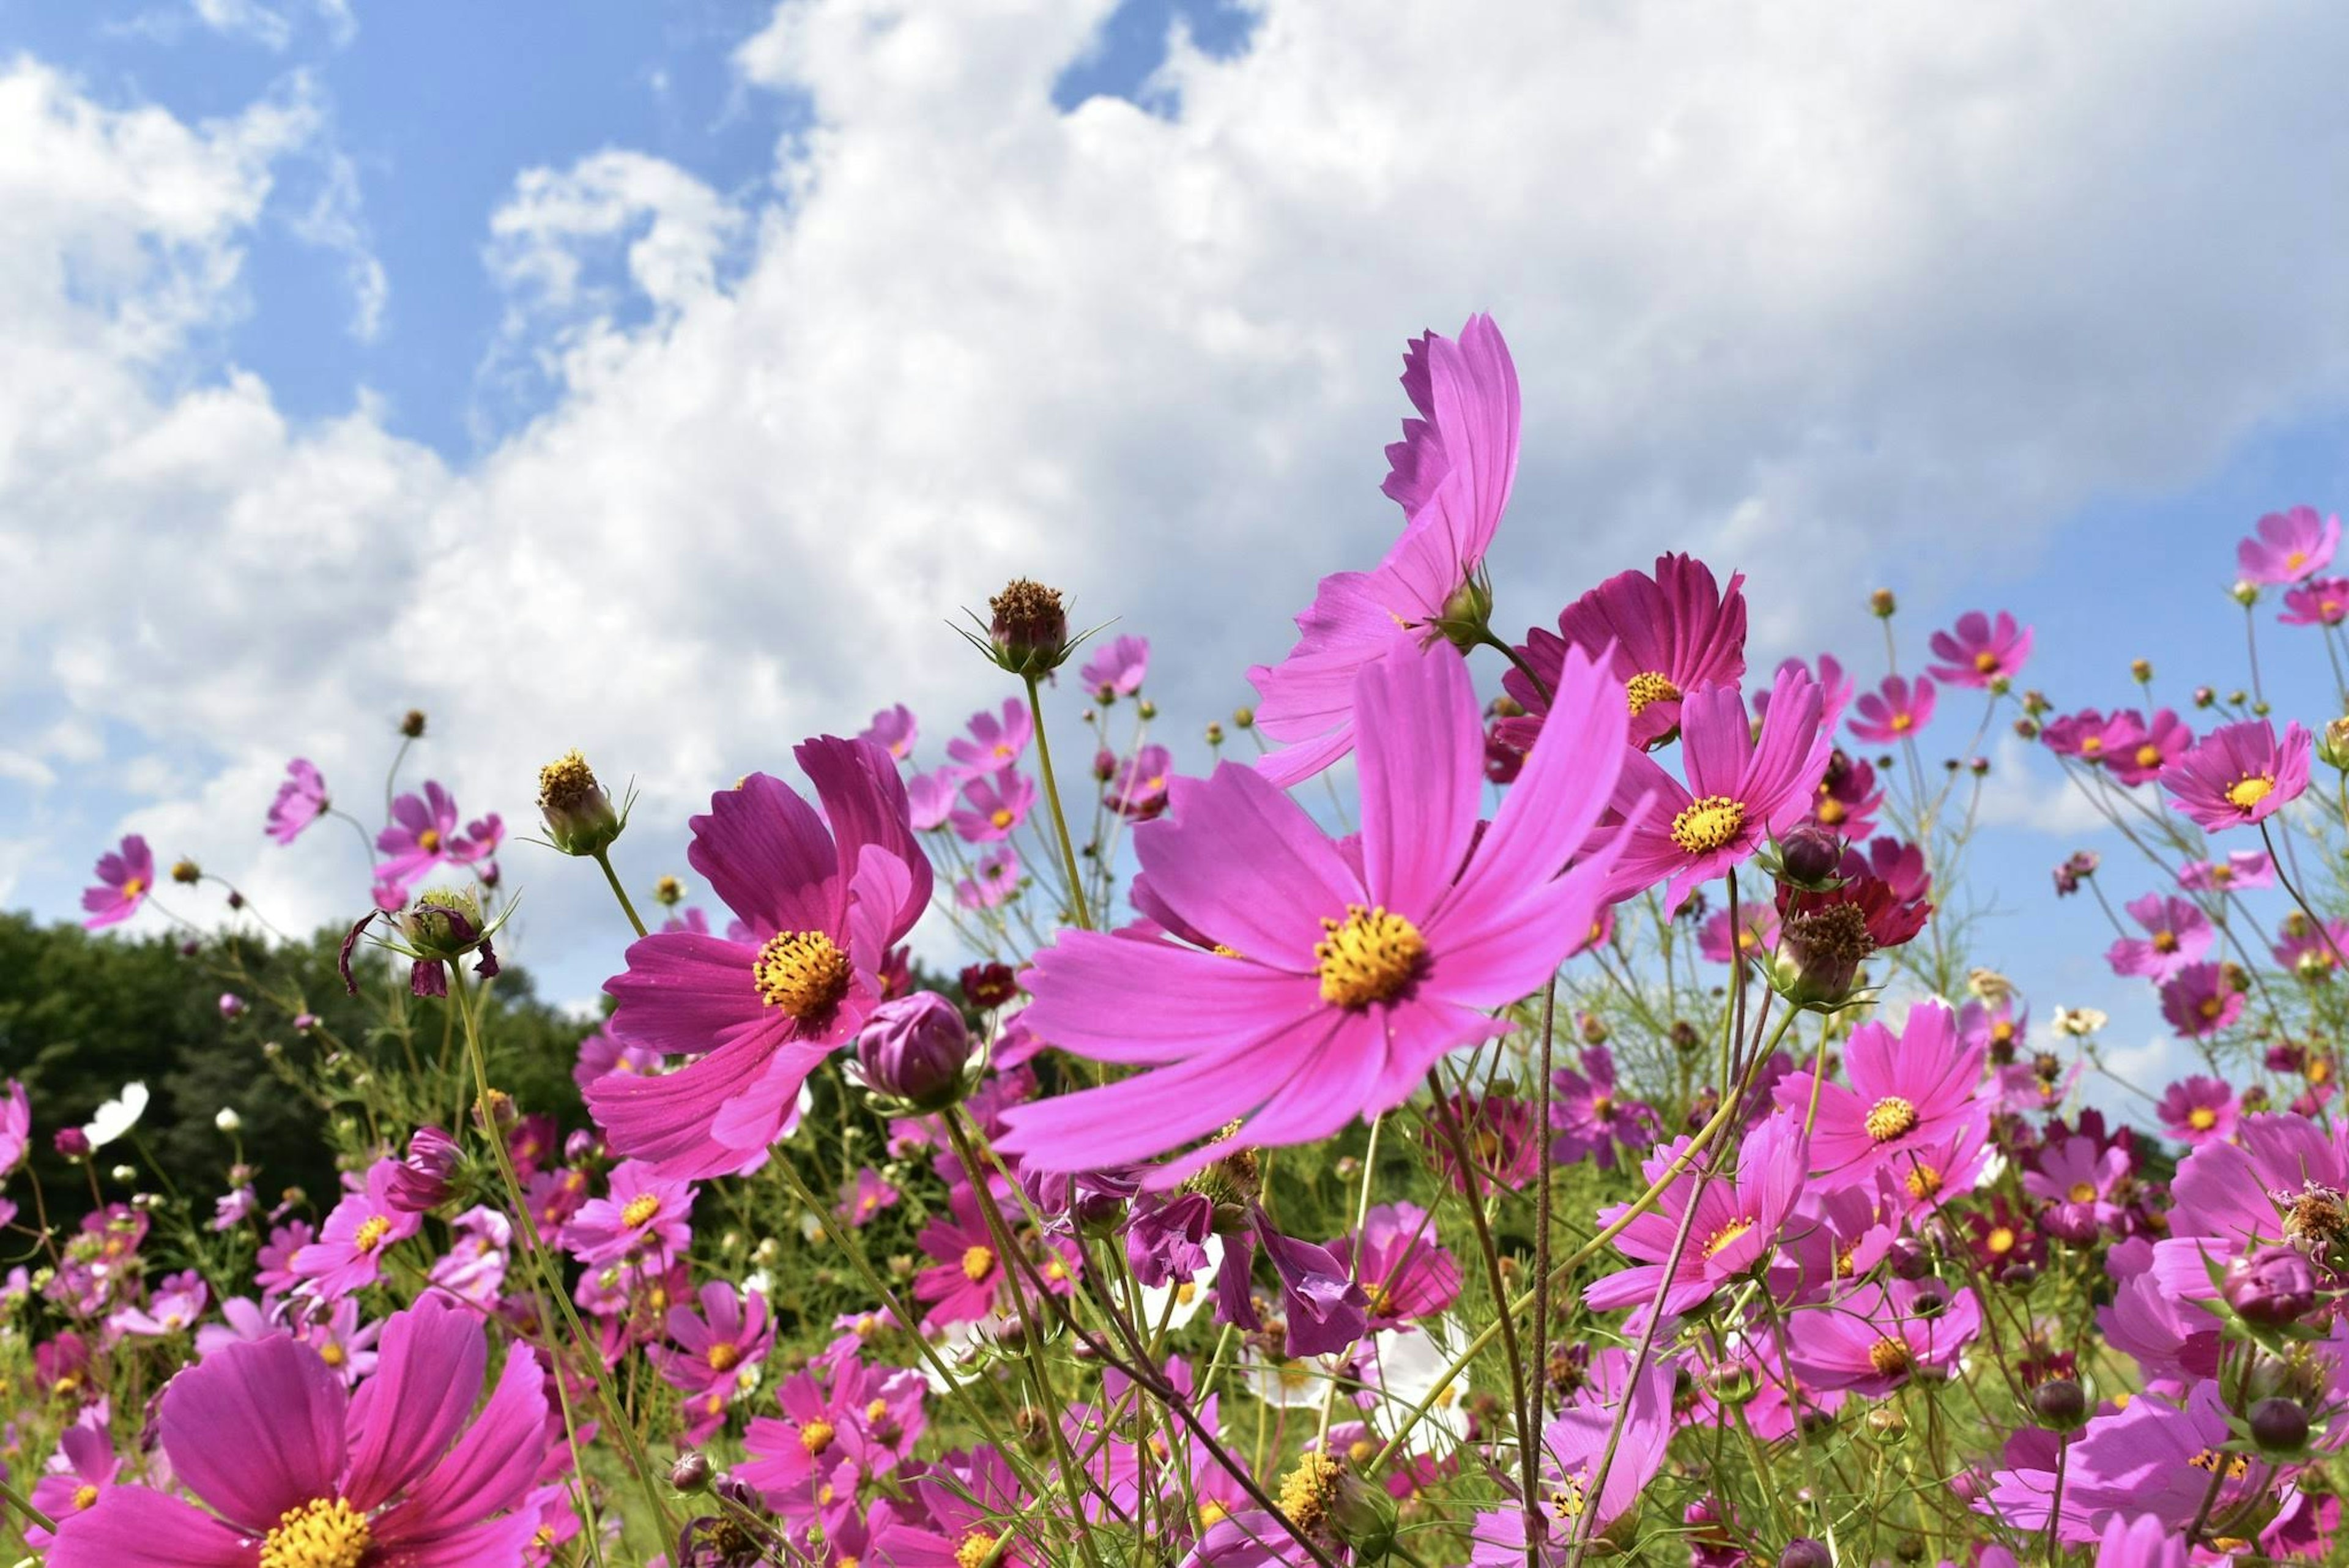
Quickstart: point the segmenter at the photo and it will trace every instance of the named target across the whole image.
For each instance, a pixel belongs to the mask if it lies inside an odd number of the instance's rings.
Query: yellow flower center
[[[2274,789],[2274,779],[2266,775],[2255,775],[2240,780],[2226,791],[2226,799],[2240,810],[2250,811],[2266,798]]]
[[[832,1424],[820,1418],[806,1422],[801,1428],[800,1438],[805,1451],[812,1456],[820,1456],[830,1447],[835,1438],[835,1428]]]
[[[341,1498],[314,1501],[282,1513],[279,1525],[268,1532],[259,1552],[258,1568],[357,1568],[373,1542],[367,1518]]]
[[[868,1424],[878,1425],[889,1416],[889,1407],[885,1400],[877,1398],[870,1402],[865,1412]]]
[[[370,1215],[357,1229],[353,1237],[353,1246],[362,1254],[371,1253],[382,1241],[392,1227],[390,1221],[385,1216]]]
[[[993,1252],[986,1246],[973,1245],[966,1250],[961,1262],[961,1269],[967,1279],[975,1284],[985,1278],[994,1266],[995,1260]]]
[[[1630,711],[1635,718],[1651,703],[1681,700],[1683,693],[1665,674],[1654,671],[1646,671],[1633,676],[1627,684],[1627,697]]]
[[[438,853],[441,847],[442,836],[437,828],[427,828],[419,833],[417,841],[419,848],[429,853]]]
[[[1869,1364],[1879,1376],[1889,1377],[1901,1376],[1909,1371],[1913,1364],[1913,1357],[1908,1345],[1901,1340],[1887,1337],[1878,1339],[1868,1348]]]
[[[2242,1455],[2223,1455],[2206,1448],[2187,1461],[2192,1467],[2211,1474],[2217,1474],[2223,1464],[2228,1479],[2241,1480],[2249,1474],[2249,1461]]]
[[[2002,1044],[2011,1044],[2015,1036],[2015,1024],[2010,1020],[2002,1019],[1992,1024],[1990,1031],[1990,1037],[1994,1042]]]
[[[1368,909],[1350,905],[1344,921],[1324,918],[1325,938],[1315,946],[1320,996],[1327,1003],[1357,1009],[1392,1001],[1414,981],[1427,956],[1426,941],[1410,921],[1381,908]]]
[[[1920,1162],[1912,1165],[1904,1177],[1904,1186],[1913,1199],[1922,1201],[1931,1199],[1942,1188],[1945,1182],[1942,1174],[1934,1167]]]
[[[2217,1112],[2211,1107],[2205,1106],[2197,1106],[2190,1109],[2186,1119],[2189,1127],[2195,1131],[2208,1131],[2214,1127],[2218,1120]]]
[[[1816,814],[1818,820],[1824,825],[1832,826],[1840,825],[1847,815],[1847,808],[1840,800],[1831,795],[1823,794],[1817,805]]]
[[[1906,732],[1913,727],[1914,722],[1912,715],[1905,711],[1894,714],[1889,722],[1889,728],[1897,732]]]
[[[956,1549],[955,1561],[957,1568],[982,1568],[996,1559],[997,1540],[993,1535],[983,1530],[973,1530]]]
[[[132,877],[126,879],[121,886],[121,896],[127,899],[134,899],[141,896],[147,888],[147,883],[143,877]]]
[[[2286,569],[2296,571],[2303,566],[2308,558],[2306,552],[2296,549],[2288,553],[2285,559]]]
[[[2073,1184],[2068,1190],[2069,1200],[2075,1203],[2086,1203],[2094,1201],[2096,1197],[2096,1189],[2093,1184],[2085,1181],[2079,1181]]]
[[[2018,1239],[2013,1229],[2005,1226],[1998,1226],[1990,1231],[1985,1240],[1986,1248],[1993,1256],[2003,1256],[2013,1250]]]
[[[1984,649],[1975,655],[1973,661],[1974,668],[1979,673],[1989,674],[1996,670],[1999,663],[1998,656],[1993,650]]]
[[[1312,1531],[1326,1521],[1343,1472],[1337,1461],[1321,1453],[1309,1452],[1300,1456],[1296,1466],[1285,1479],[1278,1499],[1282,1511],[1302,1530]]]
[[[660,1210],[660,1200],[657,1194],[647,1191],[631,1199],[622,1210],[621,1218],[624,1226],[632,1229],[639,1228],[648,1223]]]
[[[1864,1118],[1864,1128],[1874,1142],[1880,1144],[1898,1138],[1916,1127],[1920,1118],[1912,1104],[1900,1096],[1886,1096],[1877,1101]]]
[[[2135,754],[2135,763],[2138,768],[2151,769],[2160,764],[2162,758],[2159,747],[2150,742],[2139,746]]]
[[[1702,1256],[1708,1259],[1714,1257],[1754,1229],[1754,1223],[1750,1219],[1737,1218],[1731,1220],[1712,1233],[1702,1244]]]
[[[2223,1011],[2224,1003],[2223,999],[2216,994],[2204,997],[2197,1005],[2198,1013],[2205,1020],[2216,1020]]]
[[[1695,801],[1675,817],[1671,829],[1671,838],[1685,852],[1694,857],[1718,850],[1736,838],[1745,823],[1744,803],[1726,796],[1708,796]]]
[[[2179,941],[2174,931],[2164,929],[2154,932],[2150,940],[2150,945],[2158,953],[2169,954],[2178,950]]]
[[[2104,744],[2102,737],[2091,735],[2083,739],[2080,749],[2084,755],[2095,755],[2101,753]]]
[[[706,1363],[714,1372],[724,1373],[731,1370],[741,1359],[741,1349],[732,1343],[720,1341],[709,1346],[705,1355]]]
[[[99,1495],[100,1489],[95,1485],[85,1483],[78,1488],[73,1496],[73,1505],[77,1511],[85,1511],[93,1506]]]
[[[989,821],[993,827],[999,830],[1009,829],[1013,824],[1014,815],[1009,808],[999,806],[989,816]]]
[[[329,1340],[316,1348],[322,1361],[331,1368],[338,1368],[345,1365],[347,1359],[347,1352],[338,1343]]]
[[[781,1010],[795,1021],[807,1022],[829,1012],[848,992],[853,973],[850,959],[828,937],[816,931],[781,932],[767,941],[753,966],[754,980],[762,1001]]]

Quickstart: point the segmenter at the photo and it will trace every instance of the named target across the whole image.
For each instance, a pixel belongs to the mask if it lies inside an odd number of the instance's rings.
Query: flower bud
[[[2316,1307],[2318,1282],[2307,1256],[2295,1248],[2275,1244],[2229,1262],[2224,1273],[2220,1293],[2228,1303],[2243,1320],[2260,1327],[2279,1328],[2299,1321]]]
[[[1783,879],[1806,888],[1816,888],[1836,878],[1843,856],[1842,840],[1832,829],[1808,822],[1792,830],[1778,841],[1777,848]]]
[[[1071,651],[1065,602],[1059,591],[1025,577],[1013,580],[989,600],[991,618],[988,628],[988,644],[992,659],[1008,672],[1034,680],[1058,668]]]
[[[1252,728],[1255,722],[1255,713],[1252,707],[1242,707],[1234,711],[1233,722],[1236,728],[1245,731]]]
[[[221,1016],[225,1021],[233,1021],[246,1012],[248,1005],[243,998],[232,992],[222,992],[219,998],[218,1006]]]
[[[1822,1542],[1813,1538],[1797,1537],[1789,1542],[1778,1557],[1776,1568],[1832,1568],[1833,1559],[1828,1548]]]
[[[1879,618],[1889,618],[1896,613],[1897,604],[1893,592],[1887,588],[1878,588],[1871,593],[1869,599],[1869,607],[1872,614]]]
[[[216,1128],[223,1134],[234,1134],[242,1128],[241,1116],[233,1108],[223,1107],[216,1113],[214,1120]]]
[[[58,1156],[68,1160],[85,1159],[91,1152],[91,1145],[88,1137],[79,1127],[60,1127],[53,1137],[53,1146]]]
[[[292,1026],[297,1033],[307,1034],[318,1026],[320,1020],[316,1014],[305,1012],[296,1015],[292,1022]]]
[[[137,1179],[138,1174],[136,1167],[127,1164],[119,1164],[110,1169],[109,1175],[116,1182],[126,1185],[133,1184]]]
[[[581,753],[574,749],[540,769],[538,804],[550,842],[563,853],[583,857],[599,855],[618,836],[626,823]]]
[[[2044,1384],[2031,1393],[2030,1401],[2033,1415],[2041,1426],[2058,1432],[2071,1431],[2085,1424],[2090,1412],[2086,1397],[2079,1383],[2070,1379],[2059,1379]]]
[[[2239,579],[2229,591],[2231,597],[2238,603],[2247,608],[2254,605],[2260,597],[2260,586],[2247,579]]]
[[[450,1181],[457,1168],[459,1152],[453,1138],[443,1129],[429,1126],[419,1129],[412,1137],[407,1156],[388,1179],[385,1199],[389,1206],[403,1212],[424,1213],[437,1208],[450,1197]]]
[[[203,877],[200,867],[191,859],[183,857],[176,861],[171,871],[171,877],[177,883],[192,886],[200,882]]]
[[[2132,660],[2130,668],[2133,679],[2141,684],[2149,683],[2153,674],[2152,665],[2149,660],[2141,658]]]
[[[1212,747],[1219,747],[1225,740],[1225,732],[1220,722],[1211,722],[1206,726],[1205,736],[1206,743]]]
[[[1924,1280],[1931,1274],[1932,1263],[1930,1251],[1913,1236],[1903,1235],[1894,1239],[1888,1246],[1886,1256],[1892,1272],[1904,1281],[1915,1282]]]
[[[972,1055],[971,1040],[960,1012],[936,992],[923,992],[879,1004],[859,1033],[855,1054],[866,1085],[875,1092],[902,1102],[919,1112],[935,1112],[958,1102],[968,1090],[967,1075]]]
[[[665,908],[673,908],[682,901],[685,890],[682,881],[673,875],[665,875],[657,881],[654,891],[655,900]]]
[[[680,1492],[698,1493],[708,1488],[712,1471],[709,1461],[699,1451],[688,1451],[678,1457],[672,1466],[670,1479],[671,1486]]]
[[[2268,1398],[2253,1406],[2248,1417],[2251,1437],[2261,1450],[2272,1454],[2294,1454],[2306,1445],[2311,1428],[2305,1409],[2296,1401],[2283,1398]]]
[[[2207,686],[2201,686],[2195,689],[2192,694],[2192,702],[2197,709],[2208,709],[2215,703],[2217,695],[2213,688]]]

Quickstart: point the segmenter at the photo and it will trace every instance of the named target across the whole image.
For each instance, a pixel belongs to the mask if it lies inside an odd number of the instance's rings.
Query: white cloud
[[[226,36],[246,38],[274,51],[283,51],[291,41],[293,27],[286,16],[256,0],[191,0],[197,18],[208,28]]]
[[[48,690],[197,768],[172,826],[234,874],[264,875],[256,823],[281,758],[306,751],[339,783],[379,763],[390,715],[415,701],[449,739],[427,755],[471,807],[523,805],[536,763],[574,742],[648,792],[624,857],[646,878],[676,864],[676,824],[707,788],[902,696],[937,731],[998,690],[938,623],[1017,571],[1040,572],[1159,641],[1161,701],[1199,717],[1247,698],[1240,667],[1278,652],[1316,576],[1374,558],[1395,523],[1375,488],[1402,403],[1392,384],[1403,337],[1492,307],[1517,349],[1528,424],[1518,504],[1498,555],[1508,623],[1539,620],[1593,577],[1663,546],[1727,546],[1751,575],[1760,639],[1803,653],[1851,627],[1817,606],[1857,602],[1878,545],[1897,540],[1909,574],[2006,571],[2089,496],[2189,480],[2253,428],[2339,399],[2349,358],[2338,211],[2344,108],[2329,76],[2345,19],[2325,11],[2158,15],[2119,3],[1853,10],[1824,0],[1744,11],[1535,6],[1336,7],[1269,0],[1249,50],[1218,61],[1178,43],[1159,79],[1182,108],[1169,119],[1112,99],[1058,112],[1050,86],[1096,34],[1106,0],[995,0],[951,6],[812,0],[781,7],[738,57],[752,83],[811,95],[816,121],[780,147],[772,190],[729,196],[662,160],[620,148],[520,176],[485,240],[513,306],[487,373],[538,376],[554,400],[459,472],[357,413],[294,429],[252,377],[178,365],[195,326],[234,307],[239,246],[300,123],[284,104],[214,127],[99,109],[30,62],[0,76],[0,197],[33,214],[0,239],[0,325],[26,345],[0,393],[0,568],[35,608],[0,634],[0,688]],[[541,936],[569,945],[567,868],[516,856]]]

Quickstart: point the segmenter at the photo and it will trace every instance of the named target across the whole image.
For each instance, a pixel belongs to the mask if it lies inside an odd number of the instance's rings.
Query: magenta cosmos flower
[[[853,1036],[885,991],[879,977],[891,949],[918,919],[931,897],[932,869],[912,834],[905,787],[886,753],[870,743],[825,736],[802,744],[793,753],[823,802],[822,815],[781,781],[759,773],[713,797],[710,814],[692,818],[688,863],[748,929],[743,942],[689,931],[653,933],[627,950],[628,971],[605,983],[618,1004],[608,1026],[616,1036],[669,1055],[698,1056],[678,1071],[652,1077],[613,1074],[587,1086],[585,1098],[616,1153],[649,1160],[666,1179],[691,1179],[741,1171],[757,1163],[795,1113],[800,1087],[819,1061]]]
[[[2313,744],[2310,735],[2297,722],[2290,723],[2280,742],[2271,722],[2261,719],[2221,726],[2163,770],[2159,779],[2184,814],[2207,832],[2260,823],[2305,791],[2309,779]]]
[[[1178,784],[1171,815],[1135,829],[1135,849],[1153,897],[1216,950],[1099,933],[1064,932],[1019,982],[1034,999],[1024,1018],[1038,1037],[1081,1056],[1153,1068],[1119,1083],[1010,1108],[1001,1146],[1045,1170],[1089,1170],[1148,1159],[1246,1116],[1239,1142],[1258,1146],[1309,1142],[1405,1100],[1444,1052],[1507,1029],[1491,1012],[1530,993],[1588,941],[1614,857],[1609,848],[1560,873],[1590,837],[1623,757],[1627,717],[1609,680],[1577,653],[1562,670],[1557,708],[1567,726],[1535,749],[1489,827],[1480,823],[1482,721],[1464,659],[1448,646],[1382,660],[1361,670],[1354,701],[1364,717],[1359,860],[1257,772],[1226,763],[1207,780]],[[1168,1182],[1216,1156],[1214,1145],[1156,1174]],[[1134,996],[1183,997],[1181,1008],[1136,1009]]]
[[[1951,1010],[1936,999],[1912,1004],[1900,1034],[1874,1021],[1855,1029],[1844,1053],[1849,1087],[1826,1081],[1816,1085],[1817,1110],[1810,1148],[1814,1168],[1822,1174],[1857,1180],[1889,1166],[1898,1176],[1909,1169],[1907,1155],[1930,1153],[1969,1127],[1987,1125],[1988,1108],[1980,1093],[1984,1051],[1982,1044],[1961,1039]],[[1813,1096],[1813,1075],[1806,1070],[1789,1074],[1775,1087],[1776,1103],[1799,1116],[1807,1115]]]
[[[318,1354],[283,1334],[225,1347],[174,1377],[162,1396],[159,1426],[162,1448],[179,1481],[213,1511],[143,1486],[114,1485],[90,1509],[62,1519],[49,1568],[512,1568],[537,1530],[538,1511],[522,1506],[550,1447],[543,1371],[530,1350],[516,1344],[478,1413],[489,1347],[479,1316],[429,1296],[388,1320],[377,1373],[353,1396]]]
[[[2232,1137],[2240,1118],[2240,1107],[2231,1085],[2220,1078],[2194,1075],[2170,1085],[2157,1106],[2157,1114],[2165,1129],[2173,1137],[2193,1147]]]
[[[1935,709],[1935,688],[1930,677],[1919,676],[1913,683],[1900,675],[1888,675],[1878,691],[1859,695],[1847,725],[1853,734],[1863,741],[1886,746],[1912,736],[1929,724]]]
[[[990,774],[1015,765],[1033,738],[1033,721],[1028,706],[1019,698],[1006,699],[999,714],[983,711],[971,716],[968,723],[968,734],[948,742],[946,750],[955,767],[945,771],[964,778]]]
[[[1455,1259],[1438,1241],[1432,1216],[1415,1205],[1402,1202],[1369,1209],[1361,1231],[1360,1258],[1355,1258],[1354,1236],[1342,1237],[1331,1242],[1328,1250],[1338,1269],[1347,1272],[1364,1288],[1371,1329],[1387,1329],[1444,1312],[1458,1296],[1463,1280]]]
[[[1566,648],[1578,647],[1592,657],[1608,656],[1630,711],[1630,743],[1644,749],[1661,744],[1680,724],[1683,699],[1713,685],[1736,686],[1744,673],[1747,617],[1740,574],[1733,574],[1723,591],[1708,566],[1684,554],[1658,556],[1653,577],[1635,570],[1619,574],[1591,590],[1560,613],[1557,636],[1538,628],[1529,632],[1520,655],[1544,685],[1553,685]],[[1538,732],[1548,706],[1542,691],[1524,671],[1513,669],[1503,678],[1506,688],[1526,713],[1502,725],[1501,738],[1522,747]]]
[[[878,746],[896,761],[903,762],[911,756],[918,732],[916,717],[908,707],[901,703],[875,712],[867,727],[857,738]]]
[[[326,812],[330,802],[320,770],[305,759],[295,758],[287,763],[287,778],[280,785],[268,814],[264,831],[269,837],[282,845],[291,845],[302,832]]]
[[[1300,638],[1279,665],[1254,667],[1247,675],[1260,694],[1254,722],[1262,735],[1285,745],[1257,764],[1268,777],[1284,788],[1325,769],[1354,749],[1356,728],[1353,703],[1357,673],[1398,645],[1440,639],[1436,623],[1449,618],[1460,599],[1489,598],[1481,584],[1484,560],[1507,504],[1517,460],[1520,409],[1516,373],[1496,325],[1482,315],[1470,317],[1456,341],[1431,332],[1411,344],[1402,383],[1422,418],[1405,422],[1405,440],[1387,450],[1392,468],[1382,490],[1404,509],[1408,521],[1401,537],[1373,571],[1338,573],[1321,579],[1313,602],[1296,618]]]
[[[1119,696],[1131,696],[1140,690],[1147,672],[1149,648],[1145,639],[1123,634],[1106,644],[1082,666],[1081,676],[1086,687],[1098,701],[1107,705]]]
[[[2312,579],[2288,590],[2283,597],[2284,609],[2279,618],[2282,624],[2338,626],[2349,619],[2349,578],[2326,577]]]
[[[1636,1308],[1626,1326],[1639,1330],[1661,1288],[1661,1312],[1674,1317],[1709,1300],[1717,1290],[1770,1258],[1787,1216],[1804,1186],[1810,1164],[1799,1113],[1771,1116],[1751,1129],[1741,1147],[1734,1184],[1692,1168],[1682,1173],[1650,1210],[1637,1218],[1616,1238],[1615,1246],[1637,1265],[1595,1282],[1584,1290],[1584,1301],[1594,1309]],[[1644,1164],[1643,1175],[1651,1185],[1690,1143],[1684,1137],[1657,1149]],[[1676,1264],[1667,1272],[1692,1193],[1695,1210]],[[1599,1211],[1599,1220],[1610,1225],[1630,1207],[1620,1203]]]
[[[2341,526],[2338,517],[2323,517],[2313,508],[2302,504],[2282,513],[2266,514],[2258,520],[2255,535],[2238,544],[2238,567],[2242,578],[2256,584],[2275,585],[2299,582],[2313,576],[2331,563],[2339,545]]]
[[[1880,1397],[1893,1392],[1920,1370],[1942,1374],[1954,1369],[1963,1350],[1981,1332],[1981,1308],[1971,1290],[1952,1290],[1937,1280],[1919,1282],[1898,1279],[1865,1286],[1826,1305],[1793,1314],[1788,1361],[1806,1386],[1814,1391],[1847,1389],[1866,1397]]]
[[[669,1308],[666,1321],[667,1334],[675,1346],[657,1345],[647,1350],[654,1366],[672,1386],[692,1394],[735,1388],[738,1368],[762,1361],[771,1347],[773,1335],[765,1297],[757,1291],[739,1292],[728,1282],[714,1280],[702,1284],[698,1294],[698,1308],[680,1303]]]
[[[389,857],[376,867],[374,876],[379,883],[409,887],[453,857],[460,815],[451,794],[437,781],[427,781],[423,795],[403,794],[393,804],[392,821],[378,836],[377,847]]]
[[[2105,760],[2108,771],[2124,784],[2134,787],[2157,778],[2163,769],[2195,745],[2194,731],[2171,710],[2164,707],[2148,720],[2127,710],[2115,715],[2106,737],[2108,747]]]
[[[966,841],[977,844],[998,843],[1007,838],[1025,820],[1037,797],[1036,784],[1027,775],[1010,768],[999,773],[970,778],[961,792],[962,805],[948,814],[957,834]]]
[[[1562,1067],[1554,1071],[1551,1125],[1556,1133],[1547,1152],[1551,1163],[1573,1164],[1588,1157],[1601,1169],[1614,1168],[1617,1145],[1634,1151],[1652,1145],[1658,1120],[1651,1106],[1620,1093],[1610,1052],[1601,1045],[1587,1047],[1580,1054],[1582,1072]]]
[[[303,1282],[302,1292],[331,1303],[377,1282],[381,1277],[383,1254],[391,1247],[417,1234],[422,1216],[402,1209],[394,1199],[404,1171],[401,1161],[384,1158],[369,1168],[363,1190],[346,1194],[327,1218],[316,1240],[299,1248],[289,1262],[290,1271]]]
[[[566,1249],[586,1264],[596,1265],[624,1262],[657,1272],[681,1258],[691,1240],[690,1216],[696,1195],[688,1182],[662,1179],[647,1162],[629,1158],[613,1168],[607,1195],[586,1201],[566,1227],[563,1240]]]
[[[117,924],[133,916],[153,888],[156,874],[152,854],[143,836],[132,835],[123,838],[118,850],[102,856],[95,867],[98,884],[82,894],[86,927],[94,930]]]
[[[2116,974],[2164,981],[2204,957],[2215,940],[2215,931],[2207,915],[2191,899],[2149,893],[2126,905],[2127,912],[2147,933],[2144,938],[2119,938],[2107,951],[2108,961]]]
[[[2263,889],[2274,882],[2273,863],[2264,850],[2239,850],[2220,860],[2186,862],[2178,873],[2179,886],[2190,891],[2223,892]]]
[[[1931,675],[1944,683],[1982,689],[2013,680],[2020,671],[2033,649],[2033,629],[2019,625],[2009,612],[2000,611],[1994,620],[1979,610],[1961,615],[1952,630],[1934,632],[1929,642],[1933,656],[1944,662],[1929,667]]]
[[[2211,1037],[2236,1022],[2247,1005],[2242,992],[2230,982],[2222,965],[2206,961],[2183,967],[2160,986],[2160,1004],[2164,1017],[2181,1036],[2198,1039]]]
[[[1624,898],[1665,878],[1667,913],[1678,910],[1694,887],[1751,857],[1765,840],[1787,830],[1811,815],[1814,792],[1826,768],[1830,741],[1823,727],[1819,687],[1799,670],[1780,671],[1757,741],[1735,685],[1712,687],[1685,698],[1681,710],[1685,787],[1643,753],[1625,758],[1612,803],[1628,819],[1614,839],[1622,848],[1615,874],[1615,894]]]

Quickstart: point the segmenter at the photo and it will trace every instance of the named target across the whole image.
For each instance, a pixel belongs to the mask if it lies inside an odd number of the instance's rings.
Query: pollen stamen
[[[811,931],[780,932],[766,942],[753,966],[753,976],[762,1002],[778,1008],[796,1021],[805,1023],[826,1015],[846,995],[854,971],[849,959],[826,934]]]
[[[1878,1100],[1865,1116],[1863,1126],[1873,1142],[1881,1144],[1897,1138],[1916,1128],[1920,1119],[1915,1106],[1907,1099],[1895,1096],[1889,1096]]]
[[[1679,848],[1694,857],[1721,849],[1737,837],[1745,822],[1745,804],[1732,797],[1715,795],[1696,800],[1675,816],[1669,834]]]
[[[1322,1001],[1353,1010],[1391,1002],[1408,989],[1423,969],[1428,952],[1424,938],[1409,920],[1381,907],[1369,909],[1354,904],[1342,921],[1324,918],[1325,937],[1314,949]]]

